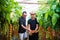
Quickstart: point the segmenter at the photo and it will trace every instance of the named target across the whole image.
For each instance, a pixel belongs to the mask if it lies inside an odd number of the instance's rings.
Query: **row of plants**
[[[40,26],[45,27],[43,28],[48,28],[46,27],[51,26],[54,30],[56,27],[56,23],[59,21],[57,21],[60,17],[60,1],[57,2],[57,0],[48,0],[47,3],[40,6],[38,12],[37,10],[36,16]]]
[[[15,0],[0,0],[0,34],[2,35],[9,36],[6,34],[10,34],[9,33],[10,26],[9,28],[10,24],[13,24],[13,28],[18,26],[15,24],[18,24],[18,19],[21,15],[22,10],[22,6],[18,6],[20,5],[16,2],[13,1]]]
[[[55,39],[54,36],[57,36],[56,32],[59,30],[60,27],[59,25],[60,25],[60,21],[59,21],[60,20],[60,0],[46,0],[46,4],[43,4],[43,5],[39,4],[39,10],[37,10],[37,12],[36,12],[36,18],[37,18],[37,20],[39,22],[40,30],[39,30],[39,40],[54,40]],[[40,3],[41,2],[40,0],[37,1]],[[46,39],[46,38],[48,38]],[[44,34],[44,35],[43,35]],[[58,34],[59,35],[59,34]],[[56,37],[57,38],[57,37]],[[56,40],[57,40],[57,39]]]

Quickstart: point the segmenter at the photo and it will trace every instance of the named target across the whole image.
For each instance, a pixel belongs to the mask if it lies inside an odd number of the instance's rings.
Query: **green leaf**
[[[59,15],[55,13],[52,17],[52,23],[54,27],[56,23],[57,21],[57,17],[58,19]]]
[[[47,20],[49,14],[48,13],[47,11],[45,14],[45,20]]]

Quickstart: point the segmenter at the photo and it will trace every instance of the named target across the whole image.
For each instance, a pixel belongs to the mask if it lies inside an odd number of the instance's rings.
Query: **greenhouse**
[[[0,0],[0,40],[60,40],[60,0]],[[24,37],[26,36],[28,38],[25,39]],[[25,33],[26,31],[26,34]],[[34,35],[35,34],[37,35]]]

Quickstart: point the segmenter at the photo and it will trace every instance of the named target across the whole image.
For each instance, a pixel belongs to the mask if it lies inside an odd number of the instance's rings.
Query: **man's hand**
[[[33,33],[38,33],[34,30],[30,30],[29,33],[31,35],[33,35]]]
[[[22,27],[23,28],[27,30],[28,28],[23,25],[21,25]]]
[[[35,30],[32,30],[32,33],[37,33],[39,31]]]
[[[26,29],[30,32],[32,31],[28,28]]]

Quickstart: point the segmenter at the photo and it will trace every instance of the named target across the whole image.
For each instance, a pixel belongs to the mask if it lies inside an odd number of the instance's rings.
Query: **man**
[[[29,13],[31,14],[31,19],[28,20],[28,24],[29,32],[30,36],[29,34],[29,40],[38,40],[38,31],[37,33],[38,27],[38,23],[36,18],[35,17],[35,13],[33,12]]]
[[[26,15],[27,15],[26,11],[23,11],[22,15],[19,19],[19,32],[18,30],[19,34],[20,40],[26,40],[27,37],[26,28],[27,30],[26,25]]]

